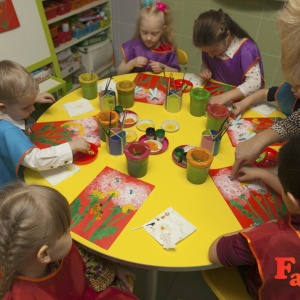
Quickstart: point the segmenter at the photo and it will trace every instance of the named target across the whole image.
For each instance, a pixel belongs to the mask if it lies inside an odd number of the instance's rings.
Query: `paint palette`
[[[90,145],[90,150],[87,152],[82,152],[78,151],[74,153],[73,158],[74,165],[75,164],[87,164],[95,160],[97,156],[98,152],[98,149],[96,145],[91,143],[89,143]]]
[[[181,145],[177,147],[173,150],[172,154],[172,158],[175,164],[183,168],[187,168],[186,162],[183,161],[185,161],[183,157],[183,159],[178,159],[175,154],[175,150],[178,148],[180,148],[184,150],[184,154],[182,155],[186,156],[186,153],[191,149],[196,147],[197,146],[185,145]]]
[[[124,115],[125,117],[124,126],[122,127],[127,128],[134,126],[137,123],[138,119],[138,115],[134,112],[130,110],[123,110],[120,115],[119,124],[119,126],[120,128],[123,121]]]
[[[125,130],[126,136],[126,143],[128,143],[136,141],[136,140],[138,137],[136,132],[132,130]]]
[[[160,154],[166,151],[169,145],[169,142],[167,138],[165,137],[163,142],[161,144],[162,146],[160,150],[156,152],[152,152],[151,150],[151,154],[157,155],[155,154]],[[144,135],[139,138],[139,141],[143,142],[147,141],[146,135]],[[157,141],[155,140],[150,140],[153,141]]]
[[[193,87],[193,83],[192,82],[188,80],[177,79],[173,81],[172,87],[176,90],[180,90],[182,88],[184,93],[188,93]]]
[[[144,120],[141,120],[136,123],[136,127],[141,131],[144,131],[145,132],[148,127],[152,127],[155,128],[155,124],[152,120],[146,119],[142,119]]]
[[[174,132],[178,131],[180,127],[178,123],[179,122],[177,122],[173,120],[167,120],[163,122],[162,122],[161,126],[163,130],[164,129],[167,132]]]

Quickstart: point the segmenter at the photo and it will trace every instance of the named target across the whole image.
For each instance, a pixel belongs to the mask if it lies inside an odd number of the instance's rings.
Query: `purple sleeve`
[[[220,261],[222,265],[229,267],[234,266],[248,265],[252,265],[257,264],[252,254],[246,239],[240,234],[236,234],[230,236],[222,237],[219,241],[217,245],[217,254]]]

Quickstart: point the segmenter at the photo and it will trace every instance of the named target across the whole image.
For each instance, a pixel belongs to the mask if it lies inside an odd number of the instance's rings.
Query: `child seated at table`
[[[1,172],[0,177],[0,186],[5,183],[23,178],[23,168],[28,167],[37,170],[44,170],[58,167],[63,165],[72,163],[73,159],[73,152],[78,151],[89,151],[89,143],[84,139],[80,137],[69,142],[43,149],[37,148],[29,139],[31,131],[32,121],[29,120],[29,116],[34,110],[34,105],[35,101],[44,101],[42,96],[38,97],[38,84],[30,73],[18,63],[8,60],[0,61],[0,168]]]
[[[233,266],[237,266],[246,285],[249,294],[255,299],[298,299],[300,296],[298,269],[297,264],[300,264],[300,241],[299,237],[300,223],[300,136],[289,140],[279,151],[278,160],[278,176],[264,169],[245,167],[241,167],[238,179],[241,181],[248,180],[260,179],[273,188],[276,192],[281,192],[283,200],[289,212],[286,216],[277,220],[271,221],[258,226],[249,228],[233,233],[224,235],[215,240],[212,244],[209,250],[209,256],[211,261],[216,264],[229,267]]]
[[[262,61],[258,47],[248,33],[243,29],[226,13],[221,9],[217,10],[210,10],[200,14],[194,23],[193,34],[193,39],[194,45],[202,51],[202,67],[200,76],[204,81],[212,78],[218,81],[235,86],[237,87],[219,95],[212,96],[209,101],[210,104],[225,104],[229,102],[240,100],[254,92],[264,87],[264,75]]]
[[[109,299],[137,300],[138,298],[131,293],[127,276],[135,277],[133,274],[115,263],[90,254],[72,241],[70,233],[71,219],[71,213],[69,204],[65,197],[53,188],[39,185],[28,185],[20,181],[3,186],[0,191],[0,269],[1,273],[0,286],[0,299],[22,299],[63,300],[72,299],[76,300]]]
[[[251,106],[264,100],[269,101],[276,101],[276,103],[281,112],[288,116],[290,116],[294,112],[298,110],[300,106],[299,96],[300,96],[300,85],[292,86],[288,82],[284,82],[278,87],[266,88],[259,90],[245,98],[242,101],[235,103],[231,112],[232,116],[235,117],[244,112]]]
[[[175,36],[173,28],[173,22],[170,9],[165,3],[161,2],[152,3],[152,0],[144,0],[143,7],[140,11],[137,21],[136,31],[133,39],[122,44],[121,48],[123,55],[123,59],[118,68],[118,75],[122,74],[138,72],[150,72],[159,73],[163,71],[170,71],[168,72],[180,71],[175,48]]]

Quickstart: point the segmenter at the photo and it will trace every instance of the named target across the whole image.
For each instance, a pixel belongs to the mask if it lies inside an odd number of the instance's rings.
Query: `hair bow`
[[[161,2],[156,2],[157,9],[163,12],[164,13],[166,13],[167,9],[167,5],[165,3]]]

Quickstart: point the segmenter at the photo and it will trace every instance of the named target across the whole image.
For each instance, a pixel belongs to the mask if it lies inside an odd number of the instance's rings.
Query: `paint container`
[[[188,181],[194,184],[201,184],[205,182],[207,178],[210,167],[211,164],[213,160],[213,156],[207,149],[199,147],[197,147],[190,149],[187,153],[186,157],[187,159],[187,177]]]
[[[208,129],[204,131],[203,131],[201,136],[201,140],[200,147],[204,148],[208,150],[215,156],[219,153],[219,150],[221,141],[221,137],[217,137],[216,140],[213,140],[218,131],[214,130]]]
[[[120,115],[116,112],[115,111],[105,110],[106,111],[102,111],[96,115],[97,123],[98,121],[99,133],[101,141],[106,142],[106,136],[109,135],[109,128],[114,128],[118,126],[119,116]],[[111,112],[111,117],[110,115]]]
[[[217,104],[213,104],[208,106],[206,111],[207,113],[207,118],[206,129],[212,129],[217,131],[220,130],[226,118],[228,117],[229,113],[228,109],[226,106]]]
[[[165,130],[163,129],[157,129],[155,133],[156,137],[156,141],[157,140],[162,143],[164,142],[165,136]]]
[[[148,162],[149,156],[151,151],[149,146],[145,143],[141,142],[133,142],[126,145],[124,151],[126,158],[128,175],[138,178],[145,176],[147,172],[148,168]]]
[[[208,101],[208,100],[210,97],[210,93],[206,90],[202,88],[193,88],[190,92],[190,113],[194,116],[203,116],[205,113],[207,107]]]
[[[109,131],[112,133],[108,136],[106,136],[107,144],[107,149],[109,154],[112,155],[122,155],[124,152],[124,148],[126,144],[126,132],[124,131],[120,131],[120,129],[118,128],[113,128]]]
[[[124,80],[117,83],[116,86],[118,94],[118,102],[122,107],[127,109],[128,108],[132,107],[134,104],[134,93],[136,85],[134,82],[128,80]]]
[[[165,108],[168,112],[175,113],[179,112],[181,110],[182,102],[182,98],[180,94],[180,91],[176,90],[171,90],[167,96],[165,103]]]
[[[79,80],[82,92],[82,94],[84,98],[89,100],[94,99],[96,98],[98,94],[97,85],[98,78],[97,74],[93,73],[84,73],[79,76]]]
[[[106,94],[104,90],[99,93],[100,109],[101,111],[106,110],[112,110],[116,105],[116,101],[115,92],[111,90],[107,90],[106,92]]]

